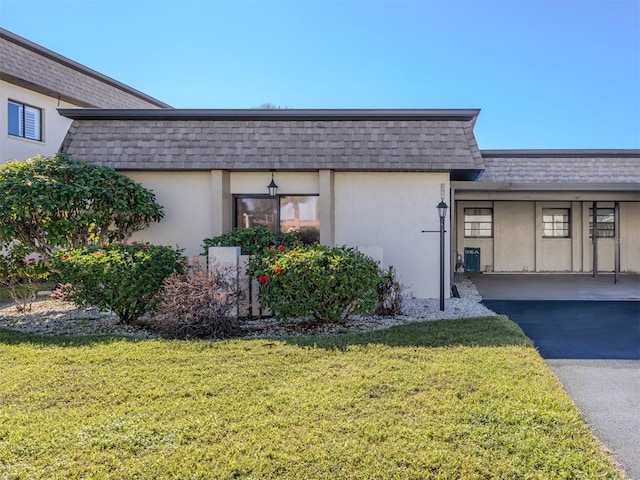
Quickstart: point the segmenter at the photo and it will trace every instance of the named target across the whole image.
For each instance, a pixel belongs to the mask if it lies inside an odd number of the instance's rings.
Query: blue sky
[[[518,148],[640,148],[640,0],[507,0],[503,1],[317,0],[122,0],[0,0],[0,26],[179,108],[251,108],[266,103],[292,108],[482,108],[475,131],[481,149]]]

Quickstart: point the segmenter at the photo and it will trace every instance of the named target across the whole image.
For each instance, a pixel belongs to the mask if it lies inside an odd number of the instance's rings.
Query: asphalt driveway
[[[617,301],[501,300],[484,300],[483,304],[492,310],[506,315],[520,326],[526,335],[533,340],[541,355],[546,359],[595,359],[640,360],[640,302]]]
[[[536,346],[547,364],[557,376],[598,438],[613,452],[614,456],[626,471],[628,479],[640,480],[640,370],[640,304],[637,300],[640,294],[638,275],[623,276],[620,284],[616,285],[605,277],[595,278],[584,275],[493,275],[472,276],[487,307],[510,318],[519,325]]]

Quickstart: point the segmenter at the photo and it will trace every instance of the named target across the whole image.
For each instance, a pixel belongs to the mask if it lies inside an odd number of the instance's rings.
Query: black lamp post
[[[270,197],[271,196],[276,196],[278,187],[274,180],[274,170],[271,170],[272,176],[271,181],[267,187],[269,192]]]
[[[440,223],[440,310],[443,311],[445,310],[444,300],[445,268],[445,220],[448,207],[443,198],[437,206]]]

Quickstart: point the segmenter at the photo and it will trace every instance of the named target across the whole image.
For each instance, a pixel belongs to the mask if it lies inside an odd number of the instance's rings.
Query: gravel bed
[[[495,315],[496,314],[479,303],[482,299],[472,281],[466,278],[456,284],[461,297],[445,299],[445,311],[439,311],[439,299],[404,299],[403,304],[403,315],[392,317],[364,316],[354,316],[344,325],[317,325],[303,319],[294,320],[285,324],[270,318],[241,321],[242,337],[251,338],[275,337],[327,333],[361,332],[377,330],[417,321],[427,321],[439,319],[454,319]],[[18,331],[46,335],[87,335],[110,334],[133,336],[143,338],[153,338],[158,336],[143,327],[147,319],[143,319],[140,326],[120,325],[116,316],[107,312],[101,312],[94,308],[78,308],[70,303],[52,299],[46,299],[34,302],[31,312],[17,312],[14,305],[0,306],[0,326]]]

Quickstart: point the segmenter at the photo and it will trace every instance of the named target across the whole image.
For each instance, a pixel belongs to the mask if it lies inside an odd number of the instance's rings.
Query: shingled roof
[[[169,105],[47,49],[8,31],[0,27],[0,80],[8,82],[70,103],[82,107],[123,108],[167,108]]]
[[[156,110],[94,110],[60,109],[60,114],[75,119],[62,147],[63,151],[77,158],[123,170],[207,170],[214,169],[237,170],[312,170],[325,169],[359,171],[452,171],[452,178],[475,179],[484,167],[473,132],[473,125],[480,110]]]
[[[533,184],[538,183],[543,184],[636,183],[640,183],[640,150],[482,150],[482,155],[486,169],[478,182],[490,183]]]

